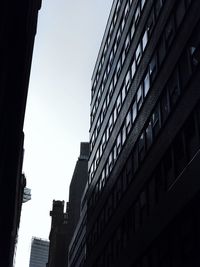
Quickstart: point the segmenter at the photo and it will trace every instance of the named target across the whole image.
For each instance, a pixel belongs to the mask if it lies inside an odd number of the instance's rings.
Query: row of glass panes
[[[171,26],[171,21],[174,21],[173,16],[180,13],[175,12],[169,19],[167,23],[163,33],[159,41],[156,52],[153,56],[151,60],[148,68],[143,80],[138,89],[133,102],[119,133],[112,150],[108,158],[104,168],[100,177],[101,182],[97,182],[99,183],[98,187],[103,188],[105,184],[105,181],[110,173],[125,141],[131,129],[136,118],[137,114],[143,103],[144,99],[150,88],[150,86],[155,78],[158,67],[161,65],[169,49],[176,34],[175,28],[175,24],[173,24],[173,34],[170,38],[170,44],[168,36],[169,23]],[[141,135],[138,142],[139,156],[141,158],[143,158],[144,148],[144,144],[149,147],[151,144],[153,136],[156,136],[158,131],[160,128],[160,112],[158,106],[153,113],[150,121],[145,131]],[[180,88],[179,84],[178,73],[175,71],[168,83],[170,102],[171,107],[175,104],[179,96],[180,92]],[[187,53],[186,58],[182,60],[180,64],[181,74],[185,82],[181,81],[183,88],[185,85],[185,83],[188,79],[191,72],[189,66],[190,64],[187,60]],[[163,121],[168,115],[169,110],[168,101],[168,97],[166,96],[161,100],[161,104],[163,108],[161,111]],[[180,24],[176,22],[177,30]],[[177,5],[177,10],[179,10],[179,5]],[[98,190],[94,189],[94,194]],[[181,0],[180,4],[185,0]],[[188,65],[187,71],[185,70]],[[184,15],[186,11],[186,7],[184,13]],[[162,53],[159,51],[163,50]],[[190,49],[191,54],[192,56],[192,52]]]
[[[121,23],[119,28],[117,32],[116,38],[112,49],[110,55],[105,72],[104,71],[103,79],[99,88],[98,93],[96,97],[95,103],[91,112],[91,126],[93,122],[101,99],[101,98],[111,69],[118,46],[122,35],[126,20],[130,10],[130,8],[132,1],[128,1],[126,5]],[[130,31],[127,36],[124,45],[124,50],[121,61],[124,62],[125,58],[125,52],[126,54],[129,47],[130,43],[130,42],[133,37],[135,30],[135,28],[138,24],[142,9],[143,9],[145,1],[144,0],[142,1],[140,0],[137,5],[135,13]],[[117,81],[117,75],[119,75],[119,67],[121,70],[121,64],[122,63],[118,62],[115,73],[116,72],[117,74],[113,79],[109,87],[112,87],[112,89],[108,89],[113,91],[113,85],[114,87]],[[141,4],[142,6],[139,5]]]
[[[145,155],[148,151],[150,147],[157,138],[158,133],[162,128],[166,120],[169,116],[173,110],[183,91],[186,88],[182,87],[187,85],[192,75],[191,61],[188,56],[188,49],[186,49],[184,53],[180,59],[179,64],[175,69],[169,79],[164,89],[159,101],[156,105],[149,119],[146,124],[146,127],[144,128],[132,150],[131,157],[131,163],[126,173],[127,177],[120,174],[112,190],[113,194],[109,195],[109,199],[107,200],[106,204],[102,213],[104,212],[104,226],[108,222],[114,211],[118,206],[123,194],[124,193],[135,176],[135,174],[144,159]],[[89,201],[89,211],[97,200],[100,193],[105,184],[105,170],[101,177],[102,179],[100,183],[97,183],[98,187],[94,189],[93,194]],[[141,207],[141,210],[146,204],[146,196],[144,190],[142,190],[139,195],[137,200],[135,203]],[[183,84],[181,76],[185,73],[178,73],[183,70],[181,65],[183,62],[187,65],[188,73],[187,83]],[[190,122],[189,123],[185,131],[185,135],[189,137],[188,131],[192,132],[191,131],[190,128],[194,129],[194,123],[192,124],[192,120],[186,120]],[[192,158],[196,150],[193,148],[193,152],[189,154],[188,161]],[[177,164],[176,172],[177,176],[182,170]],[[168,189],[170,186],[174,180],[174,178],[168,182]],[[181,158],[183,153],[176,151],[176,156],[180,155]],[[175,142],[176,147],[180,140]],[[107,164],[109,170],[109,162],[109,158]],[[180,148],[185,146],[179,145]],[[167,176],[167,169],[165,172]],[[191,133],[194,134],[195,130]],[[179,150],[177,147],[175,150]],[[183,164],[181,168],[184,168]],[[95,239],[97,242],[97,237]],[[115,197],[112,195],[115,194]],[[90,239],[94,240],[94,238]]]
[[[125,78],[121,88],[121,90],[114,105],[113,111],[109,119],[98,148],[94,157],[89,173],[91,181],[96,170],[101,157],[111,134],[112,130],[122,106],[131,84],[134,78],[135,74],[137,70],[142,57],[142,55],[145,49],[151,34],[152,34],[153,27],[155,24],[154,16],[152,15],[155,9],[152,9],[149,18],[147,25],[141,39],[138,44],[130,66],[125,76]],[[152,81],[155,75],[156,62],[156,58],[153,57],[149,65],[149,69],[146,74],[143,81],[142,80],[143,85],[139,86],[137,94],[138,111],[140,108],[142,103],[142,99],[145,97],[148,92],[150,85],[150,75]],[[91,140],[90,145],[91,151],[95,144],[102,123],[106,113],[106,109],[107,97],[103,103],[103,107],[97,122],[96,128],[93,134]],[[142,87],[144,87],[144,91],[142,94]],[[119,60],[121,63],[122,55]],[[109,90],[108,96],[110,92]]]
[[[101,57],[97,71],[97,73],[94,79],[94,81],[92,87],[92,96],[94,95],[99,78],[106,55],[109,44],[112,37],[113,32],[115,24],[116,24],[119,13],[119,12],[121,5],[122,1],[120,0],[118,0],[117,5],[116,3],[116,8],[114,12],[113,18],[111,23],[108,35],[104,46],[103,53]]]

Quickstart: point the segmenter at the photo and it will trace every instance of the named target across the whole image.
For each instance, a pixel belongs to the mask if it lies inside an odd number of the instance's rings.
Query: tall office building
[[[69,196],[69,200],[66,207],[66,211],[64,214],[64,201],[53,201],[53,210],[49,213],[52,217],[52,222],[51,229],[49,237],[50,241],[49,258],[47,266],[50,267],[68,267],[68,251],[70,243],[74,234],[76,235],[76,229],[79,224],[79,220],[82,209],[82,195],[87,182],[88,176],[88,168],[89,146],[89,142],[81,142],[80,147],[80,154],[76,163],[70,185]]]
[[[41,0],[24,0],[18,1],[2,0],[0,3],[1,16],[0,14],[0,103],[0,215],[0,266],[5,267],[10,267],[13,263],[13,257],[15,248],[17,232],[19,225],[23,191],[24,187],[24,182],[22,174],[23,150],[23,140],[24,142],[23,126],[26,102],[31,64],[34,40],[36,32],[38,12],[41,5]]]
[[[47,261],[48,261],[49,243],[48,241],[38,238],[34,237],[32,240],[31,247],[31,251],[29,267],[46,267]]]
[[[80,147],[80,154],[76,163],[70,185],[69,194],[68,210],[69,218],[69,234],[70,232],[69,241],[70,241],[79,219],[81,207],[80,208],[82,195],[87,182],[88,176],[88,167],[89,147],[89,143],[87,142],[81,142]]]
[[[200,1],[196,0],[114,0],[92,78],[91,121],[90,133],[89,182],[87,200],[86,261],[80,266],[95,267],[121,267],[174,266],[195,267],[200,265],[200,181],[199,177],[200,169],[200,52]],[[78,266],[74,263],[73,267]]]

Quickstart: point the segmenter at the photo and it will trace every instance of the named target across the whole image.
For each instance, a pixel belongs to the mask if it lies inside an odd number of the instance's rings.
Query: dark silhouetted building
[[[1,15],[0,18],[0,83],[0,169],[0,209],[1,216],[0,221],[0,266],[5,267],[12,266],[16,235],[19,222],[21,207],[21,192],[24,186],[21,172],[23,157],[23,125],[26,102],[28,87],[31,63],[34,40],[36,30],[38,11],[41,5],[41,0],[28,0],[16,1],[2,0],[0,4]]]
[[[30,261],[29,267],[45,267],[48,260],[49,244],[49,242],[45,240],[38,238],[34,237],[32,240],[31,246],[31,250]]]
[[[88,184],[86,184],[81,201],[80,209],[80,215],[78,223],[75,229],[68,248],[68,267],[74,266],[84,266],[86,258],[86,237],[87,217],[87,196]]]
[[[64,213],[64,201],[57,201],[53,200],[53,207],[51,213],[50,211],[50,215],[52,218],[51,228],[49,238],[50,242],[49,249],[49,253],[48,262],[46,266],[49,267],[54,267],[58,266],[61,267],[66,265],[67,259],[67,227],[68,217],[67,213]]]
[[[86,239],[86,261],[81,265],[73,264],[69,266],[106,267],[144,267],[200,266],[200,181],[199,177],[200,169],[200,52],[200,0],[176,0],[172,1],[160,0],[114,0],[92,78],[92,88],[89,168]]]
[[[71,240],[73,233],[78,222],[80,216],[81,202],[82,195],[84,191],[87,182],[88,176],[88,167],[89,147],[89,143],[85,142],[86,143],[82,142],[80,146],[80,155],[77,161],[72,178],[70,185],[69,194],[68,210],[69,218],[69,225],[68,223],[69,229],[69,241]]]
[[[77,161],[72,178],[70,185],[69,196],[69,201],[67,202],[66,213],[64,213],[64,201],[53,201],[53,209],[50,214],[52,217],[52,223],[50,235],[49,237],[50,241],[49,259],[48,262],[47,267],[68,267],[68,251],[69,245],[77,225],[79,221],[80,213],[82,208],[81,203],[82,195],[87,182],[88,176],[88,167],[89,147],[89,143],[82,142],[80,146],[80,155]]]

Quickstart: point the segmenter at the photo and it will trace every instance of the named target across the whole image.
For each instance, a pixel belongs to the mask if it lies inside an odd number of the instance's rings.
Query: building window
[[[110,98],[109,93],[107,93],[106,98],[106,106],[107,108],[110,102]]]
[[[109,174],[109,166],[108,161],[105,166],[105,170],[106,180],[108,178]]]
[[[120,6],[121,5],[120,0],[117,2],[116,11],[115,10],[116,14],[119,12]]]
[[[106,136],[105,131],[102,138],[102,149],[104,150],[106,143]]]
[[[149,72],[151,80],[151,82],[153,82],[155,78],[156,74],[156,64],[157,66],[156,58],[156,54],[154,54],[150,62],[149,67]]]
[[[121,69],[121,60],[119,60],[117,64],[117,70],[116,68],[117,74],[117,76],[119,76]]]
[[[127,2],[124,13],[124,17],[127,18],[129,10],[129,2]]]
[[[134,59],[131,66],[131,78],[133,79],[134,76],[136,71],[136,63]]]
[[[110,65],[112,65],[114,57],[113,49],[110,54],[109,61]]]
[[[121,93],[122,97],[122,103],[123,103],[126,96],[126,87],[124,82],[123,84]]]
[[[117,34],[116,39],[117,37],[116,42],[118,46],[120,40],[121,34],[121,29],[119,27]]]
[[[112,80],[109,87],[109,97],[110,99],[113,93],[113,85]]]
[[[128,34],[125,41],[125,48],[126,54],[130,45],[130,35]]]
[[[121,150],[121,131],[118,135],[117,140],[117,154],[118,156]]]
[[[128,90],[130,85],[131,77],[131,72],[129,69],[126,75],[125,82],[126,89]]]
[[[126,129],[127,135],[130,131],[131,127],[131,111],[129,111],[126,117]]]
[[[107,79],[107,73],[105,71],[103,78],[103,81],[104,87]],[[102,91],[103,93],[103,90]]]
[[[112,114],[109,120],[109,134],[110,134],[113,128],[113,117]]]
[[[145,31],[142,38],[142,47],[143,51],[144,51],[148,42],[148,33],[146,29]]]
[[[117,80],[117,73],[115,73],[114,76],[114,81],[113,79],[114,86],[116,86]]]
[[[114,163],[117,158],[117,145],[115,143],[113,150],[113,157]]]
[[[132,107],[132,122],[133,124],[135,120],[137,115],[137,105],[136,101],[134,101]]]
[[[113,113],[113,123],[115,123],[117,118],[117,108],[115,106]]]
[[[110,134],[109,127],[108,123],[105,130],[106,134],[106,143],[108,141]]]
[[[142,10],[145,4],[146,0],[141,0],[141,8]]]
[[[126,140],[126,125],[124,125],[122,129],[122,146],[125,142]]]
[[[138,21],[139,23],[140,13],[140,2],[137,3],[139,3],[136,9],[135,16],[135,24],[137,27]]]
[[[97,133],[99,131],[100,125],[100,118],[98,118],[97,123]]]
[[[101,150],[97,149],[96,158],[96,165],[98,165],[100,156],[100,151]]]
[[[101,95],[101,90],[99,89],[97,97],[97,102],[99,103]]]
[[[115,39],[114,47],[114,51],[113,49],[115,55],[116,52],[117,50],[117,45],[118,45]]]
[[[99,150],[99,154],[100,158],[101,158],[103,150],[102,149],[102,144],[100,142]]]
[[[91,140],[92,146],[93,147],[95,142],[94,135],[93,133]]]
[[[131,38],[132,40],[135,30],[135,21],[133,19],[131,29]]]
[[[101,187],[103,188],[105,185],[105,169],[102,170],[101,179]]]
[[[111,172],[113,164],[113,158],[112,151],[109,156],[109,172]]]
[[[142,105],[143,100],[142,91],[142,87],[141,84],[137,92],[137,107],[139,111]]]
[[[122,53],[122,65],[123,65],[126,57],[125,48]]]
[[[146,97],[147,94],[150,88],[150,80],[149,73],[148,71],[144,79],[144,96]]]
[[[121,22],[121,31],[123,31],[125,24],[126,21],[124,17],[123,18]]]
[[[120,93],[117,99],[117,114],[119,114],[121,107],[121,95]]]
[[[136,51],[136,64],[138,65],[141,59],[142,52],[141,48],[141,44],[139,43],[137,48]]]

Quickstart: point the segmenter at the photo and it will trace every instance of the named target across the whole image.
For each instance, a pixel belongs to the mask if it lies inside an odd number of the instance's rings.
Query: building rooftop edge
[[[109,30],[109,26],[112,20],[112,16],[117,2],[117,0],[113,0],[113,1],[110,11],[107,21],[105,29],[102,40],[100,46],[99,50],[95,63],[92,74],[91,81],[92,82],[93,82],[95,74],[96,74],[97,66],[98,68],[98,63],[102,53],[102,51],[104,47],[107,35]]]

